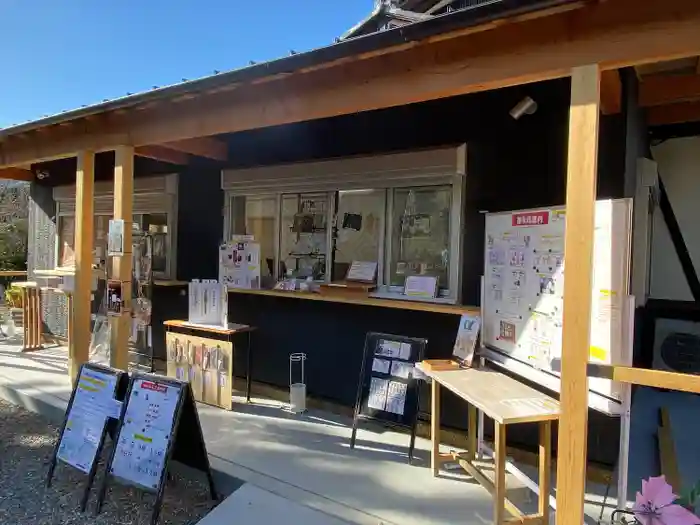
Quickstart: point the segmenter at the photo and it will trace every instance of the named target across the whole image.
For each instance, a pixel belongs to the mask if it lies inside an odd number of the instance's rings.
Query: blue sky
[[[370,12],[373,6],[373,0],[94,0],[0,0],[0,46],[2,59],[0,81],[0,127],[35,119],[42,116],[120,96],[211,74],[215,70],[225,71],[246,65],[252,60],[260,62],[288,54],[290,50],[303,51],[327,45]]]

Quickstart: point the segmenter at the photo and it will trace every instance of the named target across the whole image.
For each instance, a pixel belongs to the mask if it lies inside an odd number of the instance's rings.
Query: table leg
[[[439,449],[440,439],[440,384],[434,379],[432,379],[431,392],[431,439],[432,443],[431,454],[431,465],[433,476],[436,477],[439,475],[440,465]]]
[[[251,334],[250,330],[247,334],[248,341],[247,348],[247,361],[246,384],[246,400],[249,404],[251,399],[252,375],[252,362],[251,339]]]
[[[495,439],[494,462],[494,484],[495,488],[494,493],[494,525],[501,525],[505,517],[505,497],[506,493],[505,478],[506,446],[506,426],[498,422],[495,422]]]
[[[549,525],[549,520],[550,508],[549,504],[550,488],[551,462],[551,421],[545,421],[540,423],[539,434],[539,491],[538,513],[542,516],[541,521],[541,525]]]
[[[478,415],[477,408],[473,405],[469,403],[468,410],[468,446],[467,444],[468,458],[473,462],[477,456],[477,439]]]

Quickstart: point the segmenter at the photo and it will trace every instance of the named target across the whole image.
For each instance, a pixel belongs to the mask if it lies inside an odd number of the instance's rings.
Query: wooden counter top
[[[179,328],[191,330],[210,332],[225,335],[231,335],[239,333],[250,332],[255,330],[255,327],[247,325],[233,323],[229,323],[227,328],[216,326],[212,326],[193,323],[183,320],[167,320],[163,322],[164,326],[172,328]]]
[[[479,307],[414,301],[382,299],[370,297],[356,297],[328,295],[306,292],[296,292],[276,290],[265,290],[235,289],[229,288],[229,293],[265,296],[338,303],[389,308],[396,309],[460,315],[465,314],[479,314]]]
[[[154,286],[164,287],[168,287],[187,286],[189,283],[186,281],[173,280],[169,280],[155,279],[153,282]]]

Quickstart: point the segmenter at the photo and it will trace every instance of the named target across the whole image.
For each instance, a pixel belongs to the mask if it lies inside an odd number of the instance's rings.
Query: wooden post
[[[597,156],[600,102],[600,70],[597,64],[575,68],[572,72],[570,118],[569,127],[565,246],[564,262],[567,282],[564,287],[563,340],[560,396],[561,414],[559,422],[557,471],[557,523],[576,525],[584,523],[583,507],[586,471],[588,398],[587,367],[589,355],[594,221],[597,177]]]
[[[78,156],[76,179],[75,245],[75,277],[73,333],[69,350],[69,370],[72,380],[76,378],[81,364],[88,361],[91,331],[92,264],[93,260],[94,192],[94,151],[83,151]]]
[[[120,146],[115,151],[114,190],[114,208],[113,213],[114,219],[124,219],[124,255],[112,257],[112,266],[111,279],[122,282],[122,311],[121,315],[112,319],[111,326],[110,363],[113,367],[128,371],[128,341],[131,330],[131,287],[132,265],[132,228],[134,160],[134,148],[129,146]]]

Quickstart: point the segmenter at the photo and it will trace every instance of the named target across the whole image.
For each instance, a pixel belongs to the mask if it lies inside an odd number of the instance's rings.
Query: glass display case
[[[432,186],[434,187],[397,189],[393,189],[393,207],[391,233],[390,261],[388,267],[388,284],[392,287],[403,287],[408,276],[417,275],[436,276],[440,290],[449,288],[450,234],[450,218],[452,191],[450,186]]]
[[[305,279],[309,277],[316,281],[322,281],[326,280],[328,249],[328,214],[329,198],[327,193],[303,193],[299,194],[283,194],[282,199],[282,209],[281,218],[282,222],[280,242],[280,276],[289,276]]]

